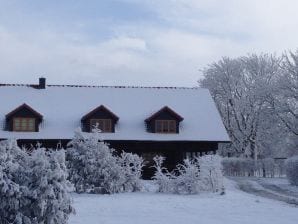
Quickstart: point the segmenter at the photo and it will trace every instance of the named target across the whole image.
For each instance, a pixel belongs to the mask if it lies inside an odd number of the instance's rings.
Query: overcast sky
[[[0,83],[36,83],[39,76],[45,76],[50,84],[75,84],[120,85],[168,86],[196,86],[201,74],[200,70],[224,56],[236,57],[250,53],[258,53],[262,52],[279,54],[287,50],[296,50],[298,46],[298,0],[150,0],[77,0],[53,0],[49,1],[31,0],[0,0]]]

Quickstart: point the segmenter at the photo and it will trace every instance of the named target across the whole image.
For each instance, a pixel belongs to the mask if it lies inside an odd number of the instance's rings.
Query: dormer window
[[[104,106],[102,105],[83,116],[81,120],[82,126],[82,130],[86,132],[92,132],[92,130],[96,127],[102,131],[104,133],[115,132],[115,126],[118,120],[119,120],[118,116],[117,116]]]
[[[31,118],[20,117],[16,118],[13,118],[13,131],[26,132],[34,132],[35,130],[35,118]]]
[[[179,133],[179,125],[183,118],[178,114],[171,109],[169,107],[165,106],[145,120],[148,132],[165,134],[168,133]]]
[[[92,129],[96,127],[97,128],[101,130],[101,132],[112,132],[112,120],[110,119],[90,119],[90,131],[91,133]]]
[[[26,104],[22,104],[22,105],[18,107],[6,115],[6,130],[10,131],[23,132],[38,132],[39,130],[39,124],[42,122],[43,116],[32,108]]]

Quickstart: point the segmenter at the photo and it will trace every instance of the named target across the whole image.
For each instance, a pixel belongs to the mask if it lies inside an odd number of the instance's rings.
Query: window
[[[35,130],[35,118],[14,118],[13,121],[13,131],[28,132],[34,132]]]
[[[102,131],[103,132],[112,132],[112,124],[111,119],[91,119],[90,122],[90,131],[96,127]]]
[[[176,121],[174,120],[156,120],[155,123],[155,132],[158,133],[176,133]]]

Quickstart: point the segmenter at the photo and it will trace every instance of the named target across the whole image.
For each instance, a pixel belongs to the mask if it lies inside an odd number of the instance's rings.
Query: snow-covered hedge
[[[81,193],[85,192],[90,193],[106,194],[141,190],[141,182],[140,180],[143,163],[143,159],[135,154],[122,152],[120,156],[115,155],[115,151],[102,141],[100,141],[100,134],[98,130],[94,130],[93,134],[85,134],[78,130],[76,130],[74,139],[69,143],[69,147],[67,150],[67,161],[69,172],[69,179],[74,184],[76,192]]]
[[[252,159],[248,158],[241,158],[231,157],[229,158],[223,158],[222,162],[224,174],[230,176],[248,176],[269,177],[273,177],[277,175],[280,175],[281,171],[276,169],[280,168],[280,164],[276,164],[272,158],[260,159],[256,162]]]
[[[224,192],[221,159],[218,155],[207,155],[205,156],[196,158],[192,160],[185,159],[182,164],[177,165],[177,169],[172,172],[168,172],[168,170],[162,166],[164,159],[163,157],[154,157],[156,171],[153,178],[159,187],[159,192],[167,193],[188,194],[196,194],[204,191],[215,192],[219,191]]]
[[[298,156],[294,156],[286,160],[286,174],[289,181],[292,185],[294,185],[298,186]]]
[[[65,155],[63,150],[57,151],[47,151],[43,148],[38,148],[32,151],[30,155],[26,152],[18,147],[16,141],[12,140],[0,142],[0,223],[31,224],[46,223],[50,224],[61,223],[67,223],[68,217],[74,210],[71,205],[71,199],[69,192],[71,189],[71,184],[67,180],[67,172],[65,164]]]
[[[254,161],[252,159],[238,158],[233,157],[229,158],[223,158],[222,162],[224,174],[226,175],[233,176],[252,176],[254,175],[255,167]]]

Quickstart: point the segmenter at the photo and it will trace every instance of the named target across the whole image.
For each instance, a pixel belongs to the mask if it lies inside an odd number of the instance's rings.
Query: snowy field
[[[298,207],[282,202],[248,194],[239,190],[234,182],[230,180],[226,180],[227,194],[222,196],[214,194],[192,195],[180,195],[160,194],[147,192],[135,193],[129,193],[110,195],[90,195],[84,194],[80,195],[74,194],[74,205],[78,214],[71,217],[69,223],[74,224],[95,224],[99,223],[108,224],[175,224],[196,224],[200,223],[205,224],[220,224],[224,223],[229,224],[296,224],[298,223]],[[152,186],[147,185],[147,190],[152,191]]]

